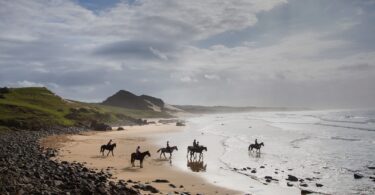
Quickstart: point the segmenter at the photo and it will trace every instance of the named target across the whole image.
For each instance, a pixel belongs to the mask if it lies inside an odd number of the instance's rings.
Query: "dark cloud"
[[[165,52],[169,52],[176,49],[176,45],[160,42],[140,41],[132,40],[130,41],[123,41],[111,43],[102,46],[97,49],[93,52],[93,55],[105,56],[106,57],[121,59],[131,59],[152,60],[157,60],[161,58],[160,54]],[[160,52],[161,53],[157,53],[157,51]]]

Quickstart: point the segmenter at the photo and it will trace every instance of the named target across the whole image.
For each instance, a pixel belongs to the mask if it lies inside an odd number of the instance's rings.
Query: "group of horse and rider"
[[[187,156],[191,155],[190,156],[190,160],[192,157],[196,158],[198,157],[194,154],[199,154],[199,159],[203,158],[203,151],[207,151],[207,147],[204,146],[199,144],[199,142],[194,139],[193,144],[192,146],[188,146],[187,149]],[[141,148],[138,145],[135,152],[131,154],[131,163],[134,168],[134,161],[139,159],[140,163],[140,166],[142,169],[143,165],[143,161],[146,155],[150,157],[151,155],[149,151],[141,152]],[[170,154],[169,159],[173,158],[172,157],[172,154],[174,150],[178,151],[178,150],[177,146],[172,146],[172,148],[169,144],[169,141],[166,142],[166,146],[165,148],[161,148],[156,152],[160,152],[160,159],[162,155],[166,158],[165,152]],[[112,139],[110,139],[108,143],[104,145],[101,146],[100,151],[104,157],[104,151],[108,149],[107,157],[111,152],[113,157],[113,151],[116,146],[116,143],[112,143]],[[264,146],[263,142],[259,144],[256,138],[254,144],[250,144],[248,150],[251,151],[254,149],[258,152],[260,152],[260,147]]]

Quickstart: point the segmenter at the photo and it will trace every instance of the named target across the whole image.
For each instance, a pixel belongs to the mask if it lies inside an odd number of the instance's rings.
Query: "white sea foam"
[[[285,185],[288,174],[304,179],[309,187],[300,187],[318,192],[332,194],[375,194],[374,182],[368,176],[374,176],[374,171],[367,168],[369,166],[375,166],[375,111],[354,111],[317,111],[283,112],[267,112],[207,115],[188,119],[186,130],[169,136],[168,140],[174,140],[183,148],[190,144],[195,137],[203,145],[209,146],[204,160],[207,165],[207,171],[199,174],[212,182],[223,186],[255,194],[271,194],[275,191],[286,194],[299,193],[299,190],[293,190]],[[265,146],[262,150],[260,157],[247,151],[249,144],[254,142],[255,138],[260,142],[264,142]],[[175,157],[173,164],[187,171],[186,164],[186,152],[180,152]],[[271,176],[279,181],[264,185],[266,176]],[[356,180],[352,177],[355,172],[363,174],[364,178]],[[324,184],[324,187],[316,187],[316,183]],[[314,178],[313,181],[307,181],[306,178]],[[250,173],[255,168],[258,173]],[[297,182],[294,186],[299,187]],[[252,169],[242,169],[248,167]]]

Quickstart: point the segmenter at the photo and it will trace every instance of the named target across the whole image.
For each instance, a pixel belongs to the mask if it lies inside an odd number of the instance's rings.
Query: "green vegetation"
[[[119,108],[97,104],[81,103],[81,102],[66,100],[54,94],[46,88],[34,87],[27,88],[0,88],[0,131],[6,130],[10,128],[15,129],[20,129],[37,130],[43,127],[62,126],[89,126],[92,121],[111,123],[134,122],[139,118],[154,117],[164,117],[168,116],[167,114],[150,111],[135,110]]]

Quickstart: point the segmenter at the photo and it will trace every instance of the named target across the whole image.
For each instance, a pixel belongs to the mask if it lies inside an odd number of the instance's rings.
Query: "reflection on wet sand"
[[[195,160],[188,159],[187,162],[187,167],[188,167],[192,170],[190,171],[197,172],[205,172],[207,167],[207,164],[204,163],[203,159]]]

